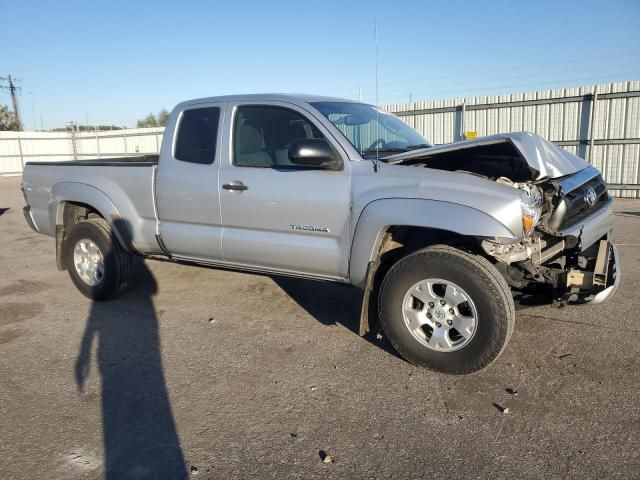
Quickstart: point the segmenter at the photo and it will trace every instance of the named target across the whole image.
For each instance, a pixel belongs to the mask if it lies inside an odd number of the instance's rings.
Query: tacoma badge
[[[325,227],[316,226],[308,225],[290,224],[290,228],[293,230],[301,230],[305,231],[316,232],[329,233],[329,228]]]

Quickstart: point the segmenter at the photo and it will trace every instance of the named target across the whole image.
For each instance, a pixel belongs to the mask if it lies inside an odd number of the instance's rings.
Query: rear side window
[[[211,164],[214,162],[218,128],[220,113],[220,108],[215,107],[202,108],[185,110],[182,114],[177,135],[175,151],[174,155],[176,159],[187,162],[201,164]]]

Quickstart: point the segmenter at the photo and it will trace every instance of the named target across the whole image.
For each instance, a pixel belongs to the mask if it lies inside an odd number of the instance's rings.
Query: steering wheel
[[[387,146],[387,142],[382,138],[379,138],[373,142],[368,149],[368,150],[372,150],[376,148],[379,144],[381,148],[385,148]]]

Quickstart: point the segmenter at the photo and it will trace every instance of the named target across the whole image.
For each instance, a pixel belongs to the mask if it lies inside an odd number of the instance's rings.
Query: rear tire
[[[515,309],[510,289],[505,280],[487,259],[449,246],[440,245],[425,248],[408,255],[393,265],[383,280],[379,298],[379,310],[383,329],[395,349],[409,362],[432,370],[453,374],[466,374],[478,371],[490,365],[504,350],[512,333],[515,322]]]
[[[102,301],[115,298],[123,293],[130,287],[132,279],[132,255],[122,248],[114,236],[108,223],[103,218],[92,218],[73,225],[70,229],[64,241],[63,252],[70,277],[77,289],[85,296],[96,301]]]

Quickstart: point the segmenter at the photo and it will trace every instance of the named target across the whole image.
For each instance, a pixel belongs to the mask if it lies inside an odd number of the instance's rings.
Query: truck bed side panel
[[[58,204],[62,201],[73,201],[90,204],[92,195],[81,193],[97,189],[106,196],[115,209],[118,216],[129,226],[133,244],[138,251],[146,253],[154,253],[159,250],[155,238],[156,221],[153,200],[153,180],[155,163],[137,163],[133,164],[108,166],[102,165],[86,165],[64,164],[60,165],[30,164],[26,166],[23,178],[25,190],[36,227],[42,234],[55,235],[56,215]],[[114,215],[114,212],[100,212],[104,215]]]

